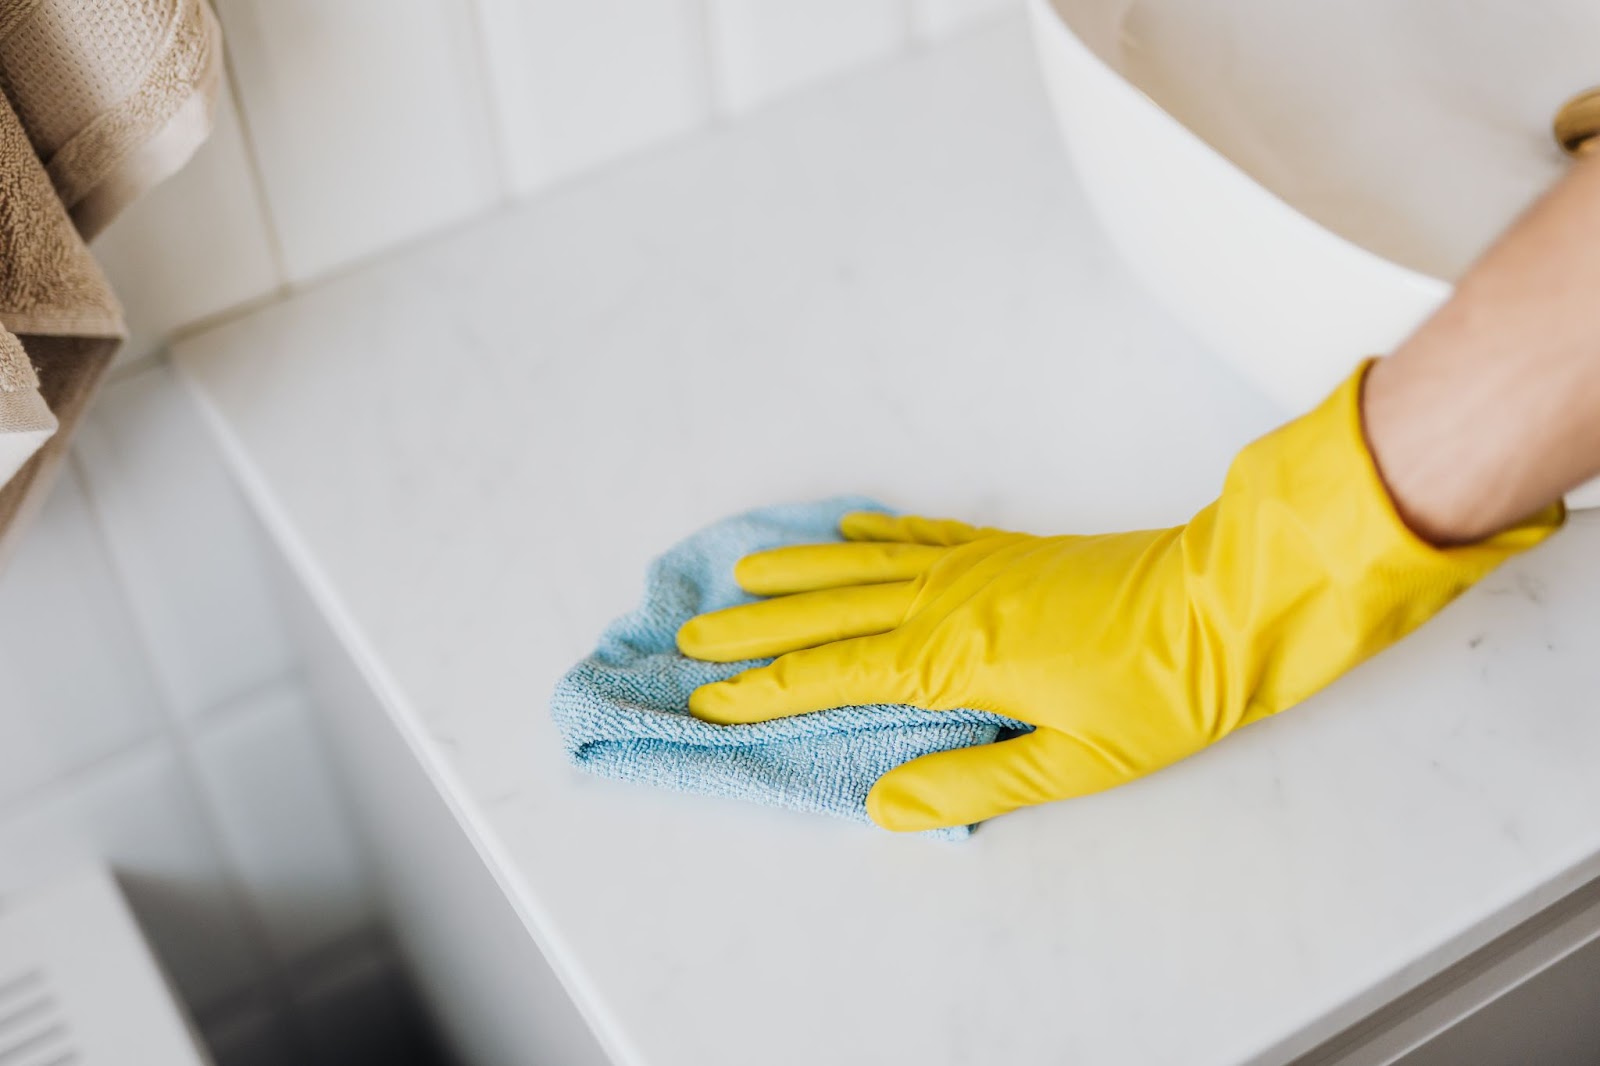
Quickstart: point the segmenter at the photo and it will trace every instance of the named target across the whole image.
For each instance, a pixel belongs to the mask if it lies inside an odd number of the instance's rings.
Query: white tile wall
[[[256,526],[192,403],[163,365],[124,377],[108,385],[80,429],[76,448],[111,554],[129,590],[132,606],[153,654],[152,664],[174,709],[186,717],[223,704],[292,669],[294,657],[271,585]]]
[[[50,500],[0,581],[0,677],[5,681],[0,713],[0,807],[30,790],[153,734],[162,725],[162,709],[136,629],[119,589],[116,574],[99,547],[85,497],[71,471],[64,471]]]
[[[291,281],[303,281],[492,206],[503,196],[489,119],[483,64],[469,3],[462,0],[221,0],[216,5],[222,20],[242,108],[260,167],[262,183]]]
[[[955,32],[1016,7],[1016,0],[912,0],[913,31],[919,39],[930,40]]]
[[[245,140],[231,94],[225,93],[219,102],[213,133],[184,169],[132,205],[94,242],[93,249],[125,307],[131,338],[118,358],[128,362],[151,354],[171,331],[271,293],[283,282]]]
[[[799,87],[897,52],[908,40],[908,12],[900,0],[707,0],[712,52],[717,66],[715,80],[721,106],[731,113],[745,112]]]
[[[203,792],[221,828],[225,848],[244,881],[245,892],[264,927],[268,944],[280,961],[289,964],[364,929],[373,912],[357,842],[346,820],[326,816],[342,805],[312,721],[310,698],[298,681],[287,679],[263,688],[227,710],[220,720],[195,738],[194,753]]]
[[[734,115],[860,64],[895,55],[912,39],[933,40],[1019,4],[1020,0],[327,0],[214,0],[224,25],[236,98],[224,101],[213,138],[185,171],[137,204],[96,242],[96,250],[126,305],[133,336],[126,357],[147,355],[175,330],[314,278],[492,207],[508,194],[523,195],[704,124],[711,112]]]
[[[479,0],[499,128],[515,191],[526,194],[551,181],[587,169],[654,142],[691,130],[709,119],[710,101],[700,0]]]

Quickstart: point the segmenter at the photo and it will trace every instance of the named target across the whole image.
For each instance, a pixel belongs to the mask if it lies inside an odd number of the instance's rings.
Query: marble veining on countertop
[[[1019,22],[1010,22],[666,148],[315,287],[181,344],[176,353],[258,506],[513,889],[519,911],[614,1058],[631,1066],[836,1063],[1219,1064],[1279,1061],[1315,1043],[1596,874],[1600,844],[1600,522],[1583,515],[1541,551],[1511,563],[1411,639],[1306,703],[1168,771],[1107,794],[1007,816],[958,845],[891,836],[844,823],[586,777],[566,766],[545,706],[554,681],[637,596],[649,557],[700,524],[760,503],[862,491],[901,507],[1053,533],[1177,523],[1214,495],[1231,453],[1280,417],[1175,326],[1126,274],[1094,225],[1065,163]]]

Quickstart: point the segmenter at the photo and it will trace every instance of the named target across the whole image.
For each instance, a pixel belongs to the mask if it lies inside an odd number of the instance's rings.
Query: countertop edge
[[[554,927],[554,923],[522,882],[494,831],[396,683],[367,642],[311,552],[277,504],[276,497],[224,416],[188,367],[189,357],[175,353],[171,362],[222,452],[226,464],[272,541],[372,693],[528,933],[607,1056],[619,1066],[644,1066],[647,1060],[639,1050],[620,1036],[623,1031]]]

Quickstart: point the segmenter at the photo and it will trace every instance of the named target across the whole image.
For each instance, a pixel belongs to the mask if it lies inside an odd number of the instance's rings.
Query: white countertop
[[[1600,872],[1600,565],[1600,522],[1583,515],[1544,549],[1506,567],[1416,636],[1305,704],[1173,769],[1107,794],[996,819],[961,845],[894,836],[840,822],[586,777],[566,766],[545,706],[554,681],[638,595],[648,558],[698,525],[767,502],[863,491],[900,507],[1041,531],[1097,531],[1179,521],[1214,495],[1232,452],[1278,416],[1164,318],[1107,249],[1074,185],[1040,93],[1020,23],[1009,23],[677,145],[329,282],[182,344],[177,353],[262,511],[514,895],[519,910],[617,1062],[631,1065],[1229,1063],[1278,1061],[1326,1036]]]

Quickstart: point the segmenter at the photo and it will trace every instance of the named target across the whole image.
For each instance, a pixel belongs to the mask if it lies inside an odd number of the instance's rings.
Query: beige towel
[[[204,0],[0,0],[0,313],[0,485],[0,532],[7,528],[60,441],[38,451],[54,434],[70,428],[124,333],[120,309],[84,242],[105,226],[133,197],[179,168],[208,134],[221,66],[219,29]]]

